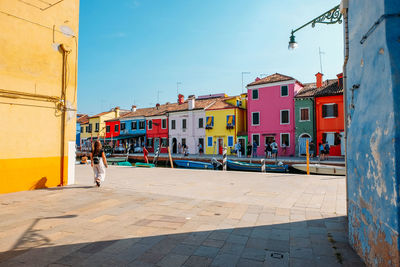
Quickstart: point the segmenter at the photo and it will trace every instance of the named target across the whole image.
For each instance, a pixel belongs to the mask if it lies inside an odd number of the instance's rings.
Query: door
[[[176,154],[177,152],[177,139],[175,138],[173,138],[172,141],[173,146],[172,151],[173,154]]]
[[[345,143],[344,136],[344,132],[339,133],[341,134],[341,145],[340,143],[341,147],[341,155],[344,156],[345,154]]]
[[[218,152],[221,156],[223,153],[223,138],[218,138]]]
[[[160,143],[160,138],[155,138],[154,141],[154,154],[156,152],[159,147]]]
[[[241,148],[240,150],[242,155],[245,155],[245,151],[246,145],[245,138],[238,138],[238,141],[241,147]]]
[[[199,138],[198,143],[199,141],[199,145],[201,145],[202,151],[199,151],[199,153],[203,153],[204,151],[204,139],[203,138]]]
[[[307,152],[306,151],[307,147],[306,149],[306,142],[308,139],[310,143],[311,141],[311,139],[309,135],[308,134],[304,134],[299,137],[299,155],[306,155]]]

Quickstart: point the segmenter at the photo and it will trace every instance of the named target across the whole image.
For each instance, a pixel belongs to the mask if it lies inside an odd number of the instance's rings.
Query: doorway
[[[218,138],[218,154],[222,155],[223,153],[223,138]]]
[[[201,155],[204,151],[204,138],[199,138],[198,140],[199,146],[200,144],[201,145],[201,149],[200,151],[200,145],[199,147],[199,152]]]
[[[154,153],[158,150],[160,143],[160,138],[155,138],[154,141]]]
[[[172,140],[172,153],[175,154],[177,153],[177,140],[178,139],[174,138]]]
[[[307,151],[307,144],[306,146],[307,139],[310,143],[311,141],[311,136],[308,134],[303,134],[299,136],[299,143],[298,141],[299,147],[299,156],[304,155],[306,155]]]
[[[239,142],[241,149],[240,147],[241,155],[244,156],[245,156],[246,146],[246,139],[244,138],[238,138],[238,142]]]

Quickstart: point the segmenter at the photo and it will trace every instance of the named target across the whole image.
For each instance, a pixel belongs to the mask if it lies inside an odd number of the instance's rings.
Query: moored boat
[[[339,175],[344,176],[345,174],[345,167],[339,166],[328,165],[318,164],[309,164],[309,167],[310,173],[314,174],[331,175]],[[305,172],[307,171],[307,164],[295,164],[291,165],[291,167],[297,170],[299,170]]]
[[[174,160],[174,162],[178,167],[183,168],[202,169],[214,169],[214,167],[212,163],[202,162],[198,161],[182,160]]]
[[[228,160],[227,161],[227,165],[228,169],[232,170],[245,171],[250,171],[261,172],[262,170],[262,165],[260,164],[243,162]],[[288,165],[282,165],[266,164],[264,169],[268,172],[287,172],[288,170]]]

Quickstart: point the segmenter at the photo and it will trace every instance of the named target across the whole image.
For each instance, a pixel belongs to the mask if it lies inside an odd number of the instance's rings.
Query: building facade
[[[88,123],[88,115],[84,114],[79,114],[77,115],[76,132],[76,146],[79,147],[81,146],[81,134],[84,130],[84,125]]]
[[[120,117],[121,127],[124,125],[124,130],[121,129],[120,135],[121,137],[133,151],[133,153],[136,149],[141,147],[146,141],[146,118],[143,116],[152,110],[148,108],[140,109],[136,109],[136,106],[132,108],[132,111]],[[138,150],[141,151],[141,149]]]
[[[261,79],[257,78],[254,82],[247,85],[248,93],[248,110],[247,114],[248,132],[248,138],[251,143],[256,142],[258,146],[257,152],[257,156],[265,156],[265,144],[276,140],[278,147],[278,154],[281,156],[291,156],[295,155],[295,120],[294,97],[303,86],[300,82],[291,77],[277,73]],[[286,146],[286,152],[282,148],[284,143]]]
[[[9,131],[0,131],[0,193],[4,193],[65,185],[74,181],[76,122],[77,65],[79,22],[79,0],[65,0],[57,4],[47,4],[37,0],[37,7],[28,4],[23,1],[0,1],[0,26],[1,30],[0,53],[0,123],[13,131],[11,135]],[[46,8],[46,12],[41,12],[39,8]],[[64,81],[69,76],[69,83]],[[50,131],[44,136],[45,130]]]

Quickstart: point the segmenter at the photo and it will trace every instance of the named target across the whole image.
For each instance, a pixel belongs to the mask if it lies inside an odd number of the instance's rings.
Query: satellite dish
[[[55,51],[59,51],[60,44],[58,43],[52,43],[52,47]]]
[[[61,31],[64,35],[68,37],[72,37],[74,36],[74,32],[69,26],[63,25],[59,27]]]

